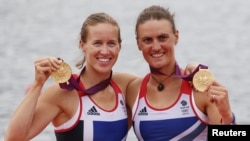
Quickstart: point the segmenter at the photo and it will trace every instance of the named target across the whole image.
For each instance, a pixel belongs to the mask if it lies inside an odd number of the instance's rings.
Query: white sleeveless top
[[[171,140],[176,141],[176,140],[191,141],[197,140],[198,141],[207,140],[207,128],[208,118],[199,110],[195,104],[192,93],[192,88],[188,84],[188,82],[183,80],[181,88],[181,92],[177,100],[170,106],[166,108],[162,109],[156,109],[150,106],[146,99],[147,85],[150,75],[147,75],[143,80],[139,94],[137,98],[136,103],[133,107],[132,113],[133,117],[133,125],[137,138],[141,141],[153,141],[151,140],[158,141],[167,141]]]
[[[111,85],[114,89],[116,94],[116,104],[113,109],[108,111],[103,109],[96,104],[89,96],[81,96],[81,94],[79,91],[79,105],[77,111],[73,117],[68,121],[61,125],[55,128],[55,134],[58,141],[94,141],[92,140],[99,141],[107,140],[112,141],[125,141],[127,136],[128,128],[128,121],[126,108],[126,104],[119,88],[113,80],[111,80]]]

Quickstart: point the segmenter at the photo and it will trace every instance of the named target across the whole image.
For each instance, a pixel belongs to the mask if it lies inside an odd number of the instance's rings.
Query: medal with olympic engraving
[[[67,63],[63,62],[60,64],[59,70],[58,68],[57,70],[52,72],[51,75],[52,79],[56,82],[59,83],[63,83],[67,82],[70,78],[72,73],[71,68]]]
[[[208,85],[212,82],[214,78],[211,72],[207,69],[198,69],[200,70],[196,73],[195,74],[193,78],[193,84],[196,90],[201,91],[199,92],[204,92]]]

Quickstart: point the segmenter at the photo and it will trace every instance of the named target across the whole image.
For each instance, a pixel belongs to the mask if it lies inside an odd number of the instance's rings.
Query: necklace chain
[[[175,73],[175,71],[173,72],[169,75],[167,75],[167,77],[160,82],[161,81],[159,81],[154,77],[153,77],[152,73],[151,76],[158,84],[157,89],[159,90],[157,91],[162,91],[165,87],[162,83],[169,78]]]

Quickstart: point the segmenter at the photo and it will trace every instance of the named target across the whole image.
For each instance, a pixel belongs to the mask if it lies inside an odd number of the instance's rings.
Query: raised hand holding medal
[[[59,83],[63,83],[68,82],[68,81],[70,78],[72,74],[72,73],[71,69],[69,65],[63,61],[64,62],[61,62],[59,69],[56,69],[58,70],[52,72],[51,74],[51,78],[56,82]]]
[[[105,88],[109,85],[112,75],[112,70],[109,77],[109,78],[106,79],[91,87],[85,90],[81,88],[79,84],[80,78],[79,76],[73,76],[70,66],[62,60],[61,64],[60,64],[59,68],[51,73],[51,77],[54,81],[58,83],[62,89],[72,90],[76,89],[74,90],[82,91],[84,94],[89,95],[94,94],[101,90]],[[81,75],[85,70],[85,66],[80,73]],[[60,58],[57,59],[61,60]]]
[[[193,77],[193,85],[195,89],[201,92],[204,92],[208,86],[214,79],[214,78],[211,72],[207,69],[199,69],[199,71],[195,73],[195,75]]]
[[[208,66],[200,64],[198,66],[194,64],[192,64],[187,67],[189,67],[188,69],[192,68],[192,73],[191,73],[187,75],[182,75],[179,67],[177,63],[176,65],[176,76],[188,81],[192,82],[193,87],[198,91],[203,92],[205,92],[206,88],[211,84],[214,79],[213,74],[208,70]],[[194,68],[195,66],[195,70]]]

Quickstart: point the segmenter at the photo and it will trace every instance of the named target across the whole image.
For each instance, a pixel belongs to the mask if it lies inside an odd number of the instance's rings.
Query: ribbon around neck
[[[82,87],[81,87],[79,83],[80,83],[80,78],[81,74],[85,71],[86,67],[84,67],[81,72],[79,76],[77,78],[77,76],[72,74],[69,80],[68,81],[68,82],[63,83],[59,83],[59,86],[63,89],[65,89],[70,90],[70,91],[75,89],[79,91],[83,92],[83,94],[87,95],[91,95],[96,93],[106,88],[110,83],[110,81],[112,77],[112,70],[109,77],[109,78],[106,79],[91,87],[85,90],[84,91]]]
[[[110,81],[112,77],[112,70],[109,77],[109,78],[106,79],[91,87],[85,90],[83,90],[79,83],[80,83],[80,78],[81,74],[85,71],[86,67],[84,67],[81,72],[79,76],[73,75],[73,73],[68,81],[68,82],[63,83],[59,83],[60,88],[70,90],[70,91],[75,89],[82,92],[87,95],[91,95],[96,93],[106,88],[110,83]],[[183,79],[187,81],[192,81],[194,74],[200,70],[198,69],[206,69],[209,67],[200,63],[192,73],[187,75],[183,75],[181,74],[181,70],[178,64],[176,62],[175,67],[175,76]],[[152,67],[150,67],[150,72],[154,74],[167,75]]]
[[[181,70],[178,64],[179,63],[175,63],[175,75],[176,77],[181,78],[187,81],[192,81],[193,77],[195,74],[195,73],[199,71],[199,69],[208,69],[208,66],[201,64],[199,64],[191,74],[183,75],[181,74]],[[168,75],[161,72],[157,69],[150,66],[150,72],[157,75],[157,74],[161,75],[165,75],[168,76]]]

